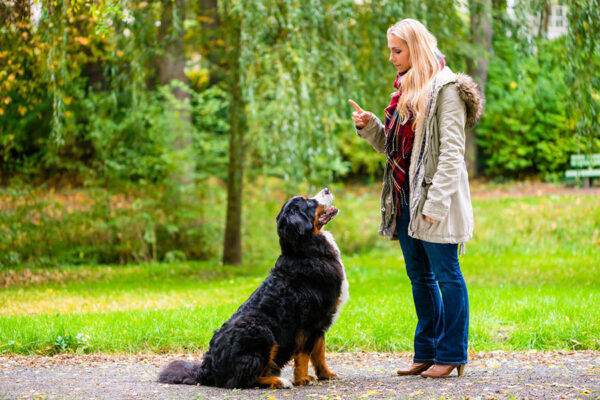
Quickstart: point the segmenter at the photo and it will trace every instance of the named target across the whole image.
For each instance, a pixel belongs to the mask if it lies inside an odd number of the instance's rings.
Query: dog
[[[225,323],[214,334],[201,364],[179,360],[172,362],[160,372],[158,381],[162,383],[181,384],[197,384],[227,388],[246,388],[255,387],[288,388],[311,384],[317,380],[334,379],[338,376],[329,369],[325,361],[325,333],[337,319],[340,309],[349,296],[347,279],[338,248],[331,234],[322,228],[338,214],[338,209],[332,205],[333,196],[326,187],[312,198],[298,196],[286,201],[276,219],[281,253],[267,278]],[[280,376],[281,370],[292,358],[294,362],[294,383]],[[309,359],[314,367],[316,377],[309,375]]]

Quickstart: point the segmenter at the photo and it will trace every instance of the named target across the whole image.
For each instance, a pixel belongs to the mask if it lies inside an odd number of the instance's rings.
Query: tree
[[[488,62],[492,47],[492,9],[491,0],[470,0],[469,5],[471,30],[470,28],[471,42],[474,47],[474,51],[467,60],[467,68],[469,73],[477,82],[480,86],[482,93],[485,93],[485,87],[487,78]],[[477,176],[478,172],[477,147],[476,135],[473,127],[467,128],[466,149],[466,159],[468,171],[471,176]]]
[[[546,37],[548,33],[548,29],[551,10],[550,0],[541,0],[539,15],[538,37]]]
[[[227,190],[227,207],[223,256],[223,264],[237,264],[242,263],[242,242],[241,238],[243,182],[245,154],[246,104],[242,87],[244,70],[241,65],[242,33],[241,18],[235,14],[229,17],[228,24],[232,27],[228,31],[228,38],[229,47],[227,52],[230,65],[229,85],[231,92],[230,123],[230,139]]]
[[[190,101],[190,94],[184,89],[190,84],[184,70],[186,57],[185,56],[184,25],[186,13],[186,0],[162,0],[161,24],[158,34],[158,41],[161,45],[160,53],[156,61],[160,85],[170,84],[175,80],[184,85],[175,85],[172,89],[173,94],[181,105],[170,111],[179,115],[181,121],[176,132],[172,133],[172,146],[177,155],[176,167],[171,176],[172,181],[184,197],[188,197],[193,186],[195,169],[192,156],[190,152],[192,148],[191,123],[191,116],[189,110],[185,108],[185,103]]]
[[[227,51],[227,64],[231,67],[228,84],[231,94],[231,127],[227,217],[223,261],[229,263],[241,263],[242,186],[246,154],[252,157],[251,161],[261,169],[284,179],[290,192],[301,182],[324,185],[331,180],[332,175],[344,169],[336,148],[334,133],[336,122],[342,115],[346,121],[348,89],[356,76],[351,58],[350,31],[346,25],[352,14],[354,2],[350,0],[261,0],[250,2],[230,0],[220,2],[221,24],[230,33],[227,37],[227,45],[233,47]]]

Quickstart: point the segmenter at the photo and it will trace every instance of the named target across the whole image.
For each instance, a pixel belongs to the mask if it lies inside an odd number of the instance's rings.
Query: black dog
[[[292,387],[291,381],[279,377],[281,370],[288,361],[294,360],[294,385],[307,385],[317,379],[308,373],[309,358],[319,379],[334,379],[337,375],[329,370],[325,362],[325,347],[324,334],[335,321],[340,308],[348,297],[348,284],[338,248],[330,233],[320,229],[339,213],[332,205],[333,197],[327,188],[312,198],[294,197],[285,204],[276,219],[282,253],[267,278],[219,330],[215,331],[201,364],[182,361],[173,361],[159,374],[159,382],[168,383],[198,384],[228,388],[245,388],[258,386],[275,388]]]

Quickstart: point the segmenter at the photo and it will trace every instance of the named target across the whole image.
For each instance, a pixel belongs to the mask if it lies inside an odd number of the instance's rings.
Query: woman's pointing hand
[[[355,123],[355,126],[360,129],[364,128],[370,120],[372,116],[369,112],[363,111],[359,105],[355,102],[349,98],[348,102],[354,107],[356,111],[352,113],[352,118]]]

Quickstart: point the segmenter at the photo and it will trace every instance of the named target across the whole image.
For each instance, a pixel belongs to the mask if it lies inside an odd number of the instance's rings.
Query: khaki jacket
[[[409,183],[410,187],[409,204],[411,215],[408,233],[411,237],[435,243],[464,243],[473,236],[473,212],[471,203],[467,171],[464,157],[465,149],[465,127],[472,125],[478,120],[483,110],[483,98],[475,82],[467,75],[454,73],[446,66],[434,79],[430,94],[426,102],[427,106],[423,124],[415,133],[409,172]],[[381,224],[379,230],[380,234],[391,239],[397,239],[396,224],[397,208],[393,191],[393,180],[391,168],[387,162],[384,172],[381,199]],[[385,128],[377,117],[373,115],[364,129],[357,129],[357,134],[368,142],[377,152],[385,154]],[[423,214],[439,222],[432,224],[424,220]]]

